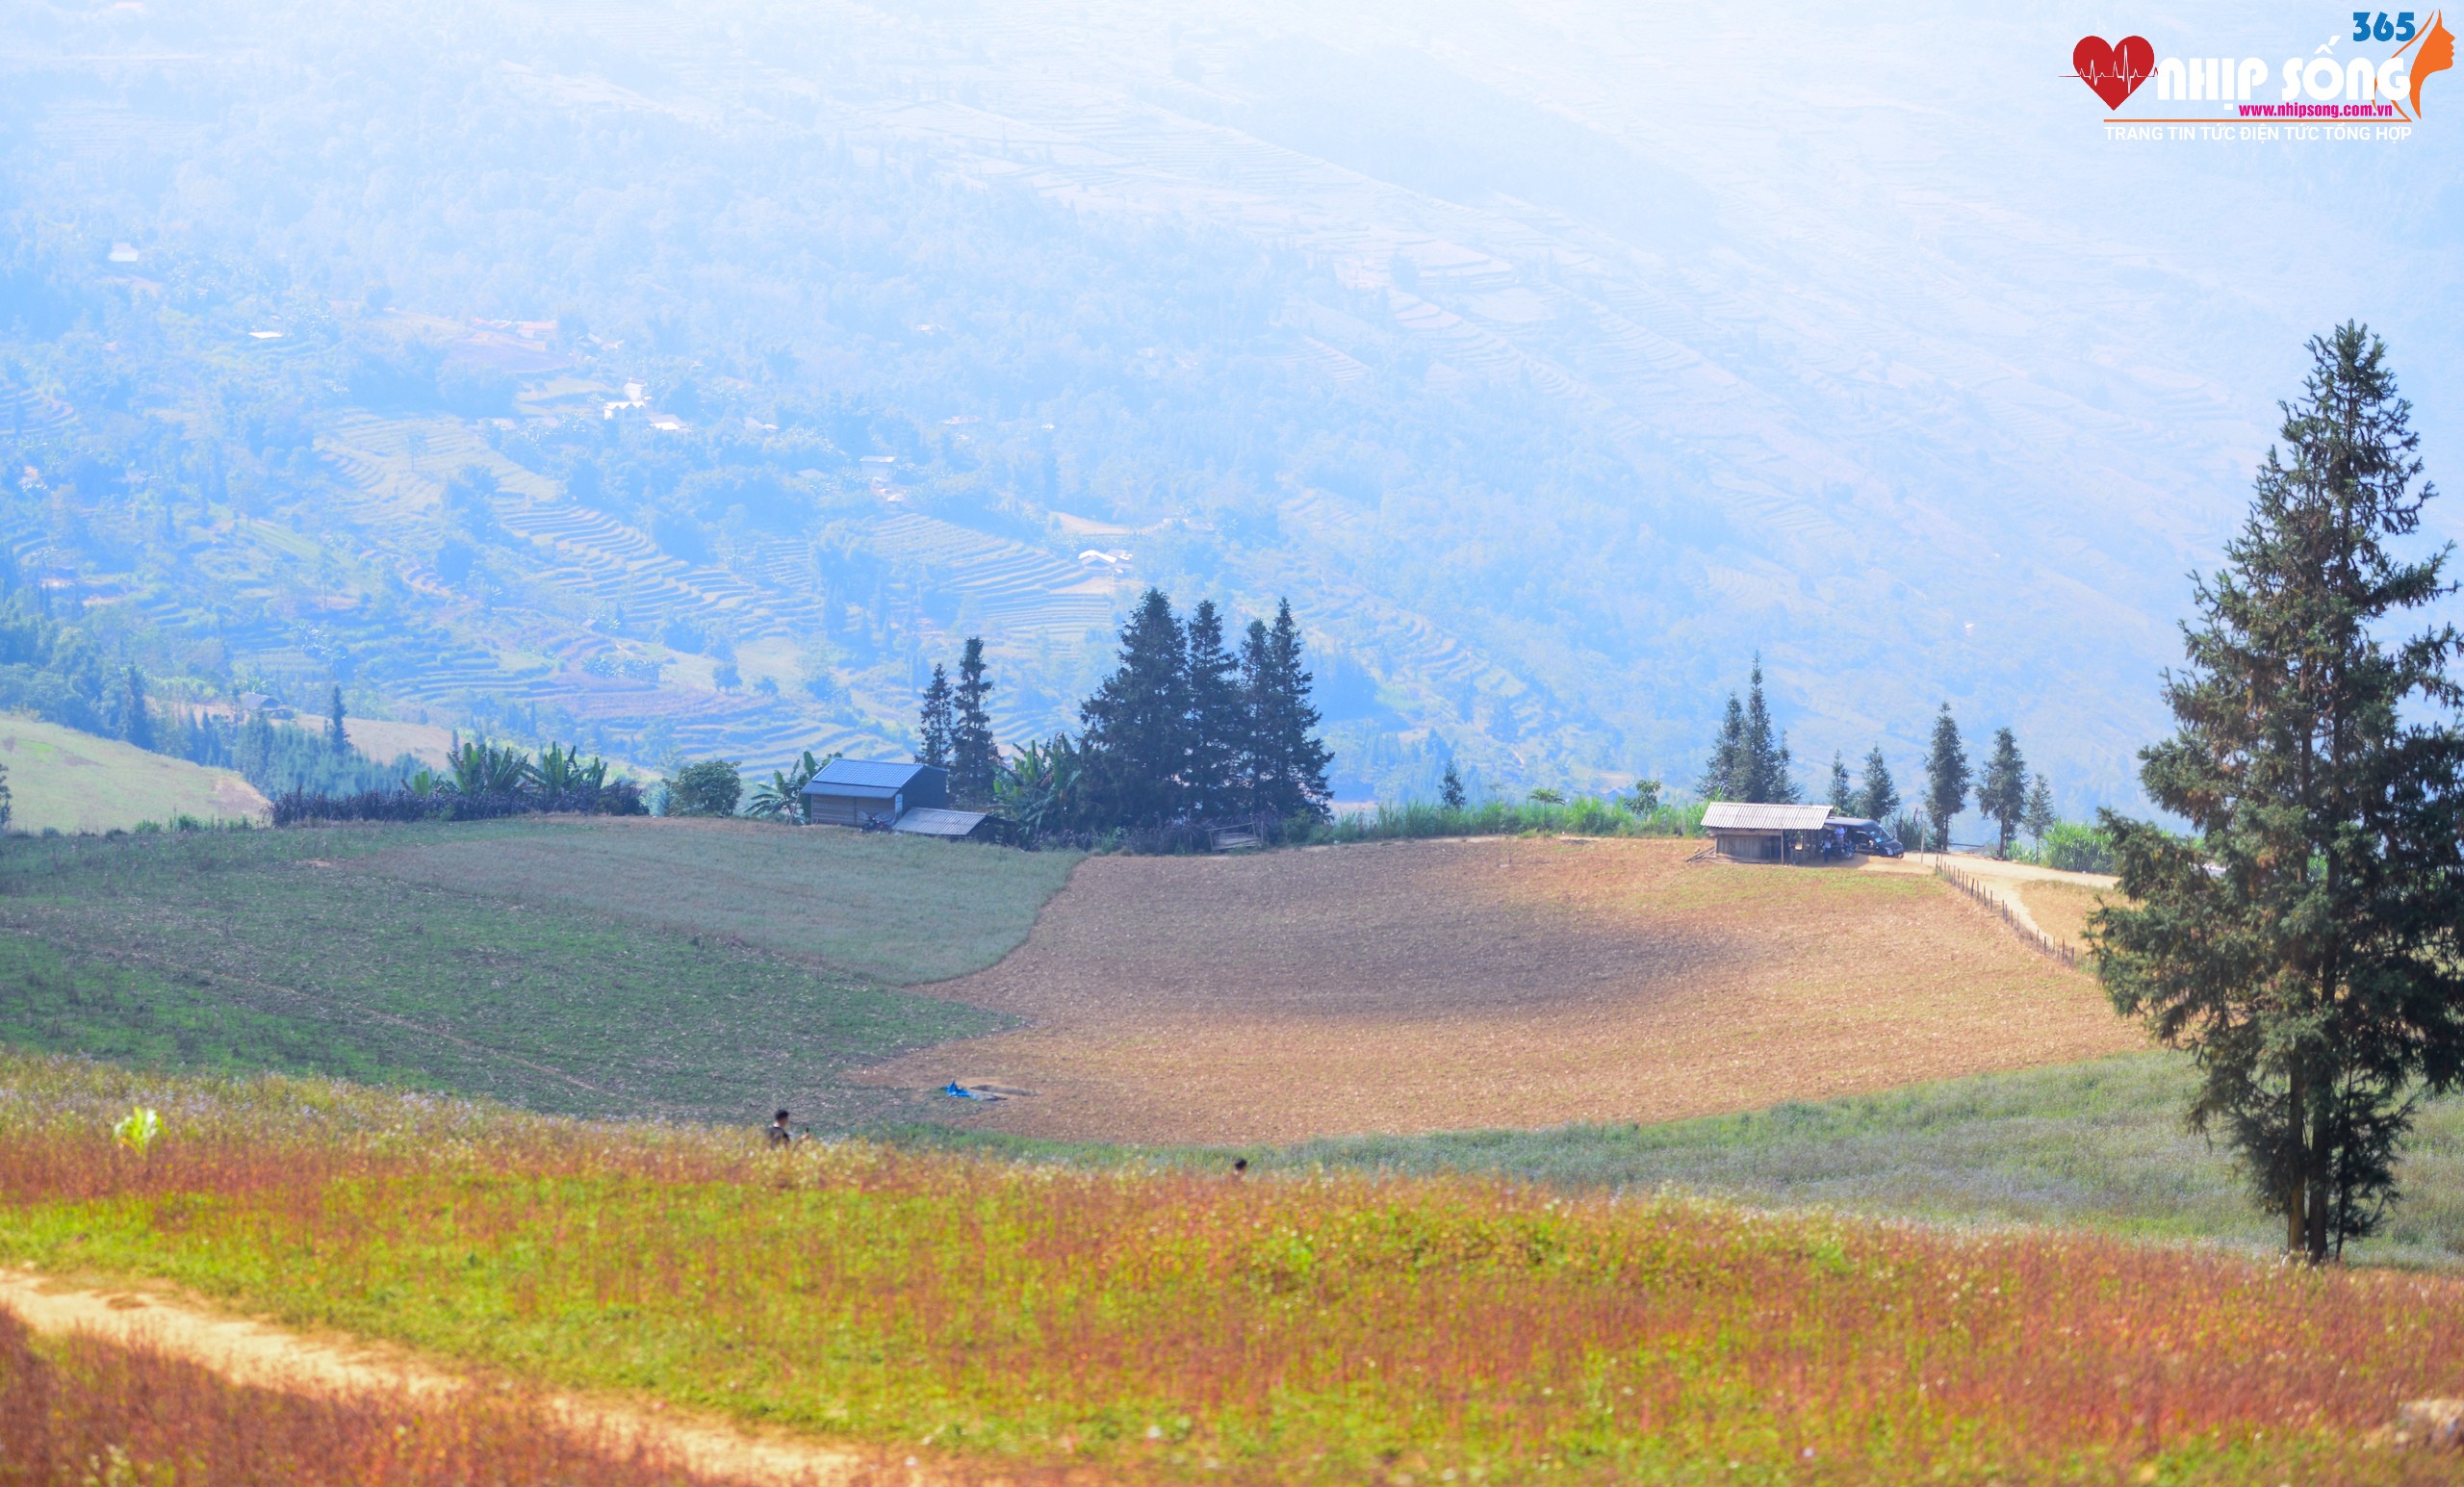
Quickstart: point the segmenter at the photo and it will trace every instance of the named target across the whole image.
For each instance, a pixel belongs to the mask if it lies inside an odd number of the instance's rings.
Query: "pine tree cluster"
[[[1236,653],[1227,648],[1224,620],[1213,602],[1200,601],[1184,622],[1160,590],[1148,589],[1122,629],[1117,668],[1079,708],[1084,730],[1022,748],[1006,762],[994,736],[988,700],[994,689],[980,636],[966,639],[956,682],[937,664],[919,707],[917,761],[948,769],[951,800],[969,807],[998,807],[1030,830],[1104,831],[1228,820],[1327,818],[1330,753],[1322,740],[1299,632],[1288,602],[1280,603],[1273,622],[1251,621]]]
[[[1791,760],[1784,734],[1775,729],[1765,703],[1758,654],[1754,661],[1745,701],[1731,693],[1721,730],[1698,789],[1705,800],[1793,805],[1801,798],[1790,769]]]
[[[2007,858],[2022,830],[2040,840],[2057,823],[2049,782],[2041,775],[2030,776],[2012,728],[1998,729],[1981,776],[1972,765],[1947,702],[1935,719],[1924,772],[1924,797],[1920,808],[1908,811],[1882,748],[1871,748],[1859,774],[1853,774],[1843,752],[1835,752],[1824,798],[1840,815],[1867,818],[1890,830],[1911,847],[1949,847],[1948,825],[1971,800],[1996,830],[1996,853]],[[1786,741],[1770,715],[1758,655],[1744,695],[1730,694],[1724,720],[1698,788],[1705,800],[1790,805],[1801,800]]]
[[[1225,650],[1221,617],[1211,602],[1200,601],[1185,624],[1174,615],[1168,596],[1150,587],[1123,629],[1118,668],[1081,706],[1086,814],[1099,828],[1148,827],[1177,821],[1249,817],[1323,819],[1328,815],[1326,771],[1332,756],[1316,733],[1321,716],[1309,698],[1313,679],[1304,663],[1298,629],[1288,602],[1280,602],[1274,622],[1251,621],[1236,657]]]

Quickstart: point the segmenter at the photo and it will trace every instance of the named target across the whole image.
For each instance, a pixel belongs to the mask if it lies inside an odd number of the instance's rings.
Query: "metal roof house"
[[[1009,825],[1005,819],[989,812],[948,809],[937,808],[912,808],[897,819],[892,829],[896,833],[947,839],[1002,840]]]
[[[808,819],[814,824],[860,826],[880,818],[895,823],[912,809],[942,808],[947,798],[947,772],[940,767],[911,762],[840,759],[826,764],[803,789]]]
[[[1821,838],[1826,827],[1835,824],[1833,810],[1826,805],[1785,805],[1722,802],[1708,803],[1702,823],[1717,856],[1738,861],[1774,862],[1821,861]]]

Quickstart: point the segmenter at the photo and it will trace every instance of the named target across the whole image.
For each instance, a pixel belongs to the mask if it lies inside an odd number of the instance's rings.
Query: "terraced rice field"
[[[449,634],[417,646],[385,646],[367,673],[395,701],[452,710],[473,695],[558,707],[581,723],[632,731],[662,725],[674,745],[689,753],[725,755],[765,768],[809,747],[878,751],[883,740],[860,724],[821,716],[790,665],[780,694],[717,689],[704,660],[678,655],[658,679],[614,679],[584,668],[618,644],[593,623],[621,613],[627,633],[640,638],[680,616],[713,628],[739,648],[794,651],[834,628],[828,611],[850,598],[826,592],[823,562],[806,538],[759,537],[708,563],[680,559],[632,524],[571,498],[557,483],[508,461],[465,422],[448,418],[386,419],[354,412],[335,420],[318,445],[321,455],[355,492],[343,506],[372,535],[432,525],[445,479],[466,464],[485,468],[500,484],[490,513],[500,537],[487,555],[498,569],[519,574],[516,596],[481,611],[441,579],[417,543],[395,550],[380,536],[378,562],[452,617]],[[1007,665],[1044,664],[1049,647],[1075,644],[1113,626],[1121,580],[1031,546],[893,506],[855,524],[881,559],[918,571],[959,606],[943,628],[988,636]],[[897,718],[911,706],[906,684],[879,677],[847,684]],[[927,644],[956,643],[929,630]]]
[[[2025,948],[1987,912],[1928,877],[1691,863],[1694,842],[1504,839],[1385,843],[1218,859],[1095,858],[1084,862],[1019,951],[989,970],[930,989],[1028,1021],[1020,1031],[918,1052],[859,1077],[913,1089],[958,1079],[1032,1091],[964,1117],[999,1131],[1071,1139],[1257,1142],[1342,1134],[1669,1119],[1882,1090],[1912,1082],[2096,1057],[2143,1045],[2090,981]]]
[[[1022,544],[989,536],[927,516],[901,511],[884,518],[874,526],[873,547],[886,556],[924,564],[934,573],[937,583],[971,602],[993,631],[1012,642],[1042,635],[1073,640],[1091,629],[1109,629],[1115,619],[1115,581],[1107,575],[1077,567]]]

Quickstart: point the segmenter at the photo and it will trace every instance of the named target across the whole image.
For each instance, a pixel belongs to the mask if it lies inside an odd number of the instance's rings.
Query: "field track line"
[[[80,1335],[196,1365],[237,1385],[303,1395],[405,1399],[439,1398],[478,1387],[475,1381],[437,1367],[340,1343],[304,1337],[276,1327],[155,1295],[121,1290],[78,1288],[53,1282],[29,1269],[0,1268],[0,1305],[40,1336]],[[819,1487],[903,1481],[906,1487],[935,1487],[947,1479],[929,1464],[885,1471],[878,1458],[847,1448],[747,1432],[723,1422],[564,1395],[548,1395],[541,1404],[555,1424],[585,1444],[622,1454],[639,1447],[698,1474],[751,1483],[789,1483]]]

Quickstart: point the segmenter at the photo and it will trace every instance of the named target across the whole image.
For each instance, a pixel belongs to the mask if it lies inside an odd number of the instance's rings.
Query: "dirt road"
[[[1861,1092],[1928,1079],[2100,1056],[2141,1045],[2088,980],[2025,948],[1989,914],[1930,877],[1688,862],[1692,842],[1491,839],[1390,843],[1219,858],[1096,858],[1084,862],[1020,950],[990,970],[926,990],[1028,1017],[1027,1029],[916,1054],[859,1076],[916,1090],[977,1082],[1035,1092],[965,1111],[964,1118],[1027,1135],[1147,1141],[1274,1142],[1322,1135],[1669,1118]]]
[[[2020,923],[2074,949],[2084,949],[2087,915],[2117,895],[2117,879],[2111,875],[2065,871],[2033,864],[1961,854],[1949,855],[1917,854],[1899,859],[1868,859],[1861,864],[1864,871],[1925,876],[1935,874],[1938,865],[1963,876],[2010,910]]]
[[[2020,923],[2054,939],[2079,947],[2086,914],[2115,889],[2117,880],[2111,875],[2065,871],[2023,862],[1964,855],[1914,854],[1899,859],[1867,859],[1861,863],[1862,871],[1931,876],[1939,867],[1962,875],[2009,910]]]
[[[142,1346],[208,1369],[238,1384],[294,1393],[414,1400],[475,1387],[467,1378],[393,1351],[347,1341],[315,1339],[152,1293],[63,1286],[28,1270],[0,1269],[0,1305],[40,1335],[82,1334],[123,1346]],[[884,1470],[878,1457],[816,1443],[749,1433],[723,1422],[570,1396],[551,1396],[545,1405],[556,1426],[619,1455],[641,1446],[693,1473],[744,1482],[842,1487],[898,1482],[923,1487],[950,1479],[930,1468]]]

